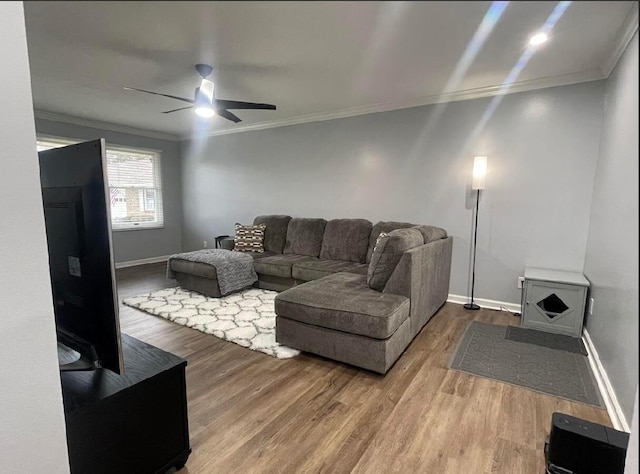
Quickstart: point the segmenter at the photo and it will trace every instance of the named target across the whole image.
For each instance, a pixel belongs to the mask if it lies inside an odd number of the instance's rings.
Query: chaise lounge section
[[[338,273],[312,281],[281,293],[276,298],[276,340],[282,344],[385,374],[412,340],[409,316],[410,312],[410,299],[404,296],[379,292],[368,287],[366,283],[366,276],[349,273]]]

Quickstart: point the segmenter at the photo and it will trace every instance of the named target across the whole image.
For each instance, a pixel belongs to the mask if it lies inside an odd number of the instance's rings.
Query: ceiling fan
[[[162,112],[166,114],[188,109],[195,108],[195,113],[202,117],[209,118],[216,114],[237,124],[241,119],[228,110],[231,109],[255,109],[276,110],[276,106],[271,104],[247,102],[219,99],[215,98],[214,91],[214,83],[206,78],[211,74],[213,68],[205,64],[196,64],[195,68],[202,78],[200,86],[195,88],[194,99],[190,99],[167,94],[150,91],[131,87],[124,87],[125,90],[137,91],[170,98],[178,100],[192,104],[192,105]]]

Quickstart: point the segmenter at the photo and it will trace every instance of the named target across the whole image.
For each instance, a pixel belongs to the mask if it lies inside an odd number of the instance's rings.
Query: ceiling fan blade
[[[219,116],[231,121],[235,123],[237,123],[241,121],[241,119],[234,114],[224,109],[216,109],[216,112]]]
[[[167,94],[160,93],[144,90],[136,88],[128,87],[125,86],[124,89],[127,90],[137,91],[155,95],[166,97],[174,99],[193,104],[195,100],[180,97]]]
[[[246,102],[229,100],[215,99],[216,106],[225,109],[257,109],[276,110],[276,106],[271,104]]]
[[[164,111],[161,113],[165,114],[172,113],[178,111],[189,109],[193,108],[191,107],[193,106],[186,106],[188,107],[183,107],[175,109],[173,109],[168,111]]]

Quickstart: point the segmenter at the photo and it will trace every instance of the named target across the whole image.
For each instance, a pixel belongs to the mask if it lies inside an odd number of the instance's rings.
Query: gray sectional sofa
[[[285,345],[385,374],[421,329],[445,302],[448,294],[453,239],[441,228],[401,222],[379,222],[375,224],[363,219],[338,219],[330,220],[271,215],[255,217],[254,224],[265,224],[264,253],[254,254],[254,267],[258,276],[256,287],[279,291],[275,301],[277,341]],[[215,278],[214,271],[202,264],[190,263],[182,268],[174,268],[179,284],[188,283],[192,289],[208,288],[207,279]],[[380,232],[387,233],[385,253],[374,252]]]

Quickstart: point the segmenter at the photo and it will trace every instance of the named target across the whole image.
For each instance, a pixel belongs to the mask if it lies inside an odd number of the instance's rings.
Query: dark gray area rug
[[[599,407],[604,407],[586,356],[577,353],[506,339],[508,327],[472,321],[461,339],[450,362],[450,368],[520,386],[567,399]]]
[[[581,338],[577,338],[565,335],[549,333],[532,329],[513,326],[509,326],[506,334],[506,338],[513,341],[538,345],[554,349],[567,351],[587,356],[588,354],[585,346]]]

